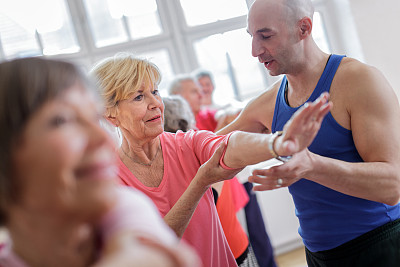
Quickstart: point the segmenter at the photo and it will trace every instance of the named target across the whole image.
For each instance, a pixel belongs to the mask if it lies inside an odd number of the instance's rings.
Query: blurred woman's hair
[[[27,124],[34,114],[47,102],[57,97],[63,92],[77,84],[82,85],[82,88],[91,88],[90,83],[85,75],[73,64],[66,62],[41,58],[23,58],[0,63],[0,169],[0,225],[2,225],[7,221],[6,209],[9,204],[18,200],[18,181],[12,178],[13,164],[12,160],[13,156],[13,149],[17,147],[21,142],[21,137]]]

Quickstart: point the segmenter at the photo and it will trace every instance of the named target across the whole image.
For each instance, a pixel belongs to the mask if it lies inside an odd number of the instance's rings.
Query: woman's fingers
[[[218,165],[219,167],[219,162],[225,150],[226,146],[225,142],[221,142],[216,150],[212,156],[205,164],[210,164],[214,163]]]
[[[318,99],[311,103],[307,103],[303,106],[304,108],[304,114],[303,118],[305,122],[312,121],[310,122],[318,121],[322,121],[322,119],[330,108],[330,104],[328,103],[327,102],[329,98],[329,94],[327,93],[323,93]]]

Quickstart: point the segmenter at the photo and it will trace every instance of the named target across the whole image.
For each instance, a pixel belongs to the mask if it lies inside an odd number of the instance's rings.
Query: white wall
[[[400,8],[400,0],[350,0],[351,9],[357,29],[359,39],[362,46],[365,62],[376,67],[381,70],[396,92],[398,97],[400,96]]]

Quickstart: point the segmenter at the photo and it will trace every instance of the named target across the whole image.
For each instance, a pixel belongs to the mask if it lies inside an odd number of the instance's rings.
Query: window
[[[252,0],[86,0],[0,0],[0,60],[29,56],[47,56],[72,60],[86,70],[90,70],[97,61],[103,58],[112,56],[118,52],[132,52],[153,62],[158,66],[162,74],[162,80],[159,88],[162,95],[166,95],[169,84],[176,73],[190,73],[199,67],[210,70],[214,76],[216,84],[214,99],[217,104],[226,104],[233,100],[246,101],[258,94],[279,78],[269,76],[263,65],[251,56],[251,37],[246,33],[248,4]],[[324,22],[324,9],[317,8],[315,13],[313,35],[318,45],[327,53],[331,50],[325,31]],[[314,1],[318,6],[325,5],[325,0]]]
[[[312,34],[314,39],[317,44],[324,52],[329,53],[331,52],[326,33],[324,22],[322,16],[320,12],[316,12],[314,13],[313,22],[313,27]]]
[[[186,20],[188,26],[192,26],[201,25],[222,20],[224,20],[242,16],[247,15],[247,8],[246,1],[242,0],[204,0],[200,1],[196,0],[180,0],[180,1]]]
[[[260,70],[258,60],[251,56],[251,39],[245,28],[240,29],[210,36],[197,41],[194,45],[200,66],[212,72],[214,77],[216,88],[214,94],[215,102],[221,105],[228,104],[222,102],[234,99],[241,101],[253,96],[267,86]]]
[[[167,50],[166,49],[162,49],[162,50],[153,51],[148,53],[143,53],[139,54],[140,57],[145,58],[150,61],[154,63],[159,69],[161,73],[162,79],[159,88],[160,94],[165,97],[168,93],[168,88],[169,84],[172,80],[174,77],[174,73],[171,66],[172,66],[170,58]]]
[[[63,0],[16,0],[14,1],[0,0],[0,37],[2,53],[6,59],[13,58],[31,56],[50,55],[70,53],[78,52],[80,49],[66,4]]]
[[[160,23],[156,1],[154,0],[84,0],[85,7],[96,48],[124,42],[131,40],[138,39],[159,34],[163,31]]]

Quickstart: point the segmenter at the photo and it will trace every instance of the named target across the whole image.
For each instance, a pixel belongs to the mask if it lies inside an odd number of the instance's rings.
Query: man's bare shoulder
[[[391,98],[397,99],[396,98],[394,91],[380,70],[374,67],[352,58],[343,58],[343,59],[336,73],[331,86],[330,94],[333,105],[331,112],[333,116],[339,124],[348,129],[351,129],[351,121],[350,117],[355,114],[355,111],[363,111],[359,113],[365,113],[368,111],[372,111],[375,107],[379,107],[379,103],[386,103],[389,108],[392,104]]]
[[[281,80],[279,80],[279,81],[275,83],[270,87],[266,90],[261,93],[250,101],[249,102],[246,107],[247,111],[255,111],[256,113],[260,113],[260,110],[268,110],[272,108],[272,111],[274,108],[276,97],[279,87]]]
[[[392,91],[392,89],[388,82],[380,70],[375,67],[361,62],[353,58],[349,58],[345,57],[342,61],[336,74],[334,80],[334,88],[339,88],[337,89],[342,91],[340,93],[345,95],[357,97],[361,93],[373,93],[370,91],[377,91],[381,93],[383,89],[384,90]]]
[[[337,75],[341,77],[342,79],[346,79],[347,82],[355,81],[356,82],[360,82],[359,78],[363,78],[368,79],[369,77],[374,78],[377,74],[378,76],[382,73],[376,68],[370,65],[364,63],[356,59],[352,58],[344,57],[337,72]]]
[[[238,130],[250,132],[265,133],[269,133],[271,128],[276,97],[279,87],[280,81],[278,81],[271,86],[271,87],[264,91],[254,98],[248,102],[246,106],[235,120],[230,124],[226,127],[219,131],[218,134],[226,134],[234,130]]]
[[[277,87],[275,83],[274,85],[273,85],[269,88],[261,93],[257,96],[252,99],[252,100],[248,103],[253,105],[263,103],[268,103],[271,101],[275,101],[275,100],[279,86],[279,83]]]
[[[243,113],[245,120],[256,122],[261,124],[265,127],[269,129],[272,124],[272,120],[274,111],[276,98],[279,87],[281,80],[280,80],[275,83],[269,88],[253,99],[248,103]]]

